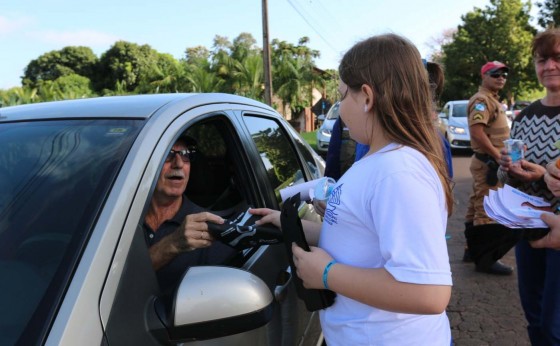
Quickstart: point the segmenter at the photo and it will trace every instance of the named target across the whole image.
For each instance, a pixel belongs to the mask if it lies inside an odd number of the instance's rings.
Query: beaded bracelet
[[[325,288],[325,289],[329,289],[327,280],[328,278],[328,274],[330,270],[331,266],[338,262],[334,261],[336,260],[331,260],[326,266],[324,270],[322,280],[323,278],[323,284]]]

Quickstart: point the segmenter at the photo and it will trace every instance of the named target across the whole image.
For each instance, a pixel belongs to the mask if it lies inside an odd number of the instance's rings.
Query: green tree
[[[205,66],[195,65],[190,65],[188,71],[187,69],[186,78],[189,83],[189,87],[188,91],[193,92],[217,92],[221,91],[221,87],[223,83],[222,79],[218,78],[216,74],[208,70]]]
[[[92,77],[97,63],[98,63],[98,58],[89,47],[77,46],[69,46],[60,50],[56,50],[48,52],[31,61],[24,70],[23,83],[24,86],[35,87],[42,81],[53,81],[60,77],[68,75],[75,74],[90,78]]]
[[[541,2],[537,2],[537,6],[539,7],[539,15],[538,22],[541,27],[545,28],[558,26],[560,23],[560,0],[546,0]]]
[[[0,94],[0,106],[2,107],[18,105],[32,103],[40,101],[39,96],[37,94],[37,89],[33,88],[23,87],[15,87],[7,90],[2,90]]]
[[[462,17],[464,23],[458,27],[451,42],[442,46],[442,60],[445,67],[446,77],[446,86],[443,93],[442,100],[460,99],[467,99],[476,92],[480,83],[480,67],[488,61],[499,60],[510,67],[510,74],[502,95],[507,95],[509,99],[513,99],[520,93],[538,87],[532,64],[530,49],[530,43],[536,31],[529,23],[531,6],[530,2],[523,3],[519,0],[490,0],[490,5],[483,9],[476,8]]]
[[[94,94],[91,88],[91,82],[89,78],[76,74],[72,74],[64,76],[58,78],[52,83],[54,88],[59,94],[60,99],[72,99],[89,97],[94,96]]]
[[[314,58],[319,57],[319,52],[308,47],[309,38],[304,37],[299,40],[298,45],[294,45],[284,41],[280,41],[276,39],[272,40],[271,45],[272,75],[273,91],[282,101],[282,110],[289,106],[293,114],[297,114],[305,107],[311,106],[311,90],[315,82],[323,83],[321,77],[315,70]]]
[[[127,92],[132,92],[143,82],[142,78],[149,75],[153,65],[157,65],[158,57],[158,52],[153,49],[148,45],[140,45],[124,41],[117,41],[109,50],[102,54],[99,63],[96,78],[92,78],[95,90],[104,93],[108,92],[103,90],[115,90],[117,86],[117,81],[119,81],[121,88],[124,84]]]
[[[141,76],[139,85],[134,92],[141,93],[156,93],[177,92],[181,91],[181,81],[184,77],[185,72],[184,65],[169,54],[157,53],[156,61],[146,69],[145,73]]]
[[[243,61],[235,61],[233,74],[231,74],[233,78],[233,87],[236,94],[258,100],[263,100],[263,79],[264,75],[263,68],[263,60],[261,56],[255,55],[246,56]]]
[[[256,45],[256,41],[254,37],[249,33],[244,32],[238,35],[233,41],[231,56],[234,60],[243,61],[246,57],[251,55],[260,50]]]

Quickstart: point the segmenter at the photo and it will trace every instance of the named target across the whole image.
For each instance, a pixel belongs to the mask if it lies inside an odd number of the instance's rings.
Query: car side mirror
[[[447,117],[446,113],[442,112],[441,111],[438,115],[438,116],[440,119],[443,118],[447,118]]]
[[[269,322],[272,318],[275,302],[269,288],[260,278],[249,272],[235,268],[216,266],[196,266],[188,269],[175,293],[173,302],[164,303],[156,300],[156,312],[166,326],[169,341],[174,342],[201,340],[236,334],[258,328]]]

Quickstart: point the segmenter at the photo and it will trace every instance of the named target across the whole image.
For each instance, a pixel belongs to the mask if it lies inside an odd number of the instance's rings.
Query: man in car
[[[181,137],[175,143],[167,156],[156,185],[150,205],[143,224],[149,246],[150,257],[162,290],[168,293],[175,288],[183,274],[190,266],[222,263],[232,256],[235,252],[232,248],[218,241],[214,242],[212,237],[208,230],[207,221],[221,224],[225,221],[221,217],[208,212],[190,201],[184,193],[188,183],[191,164],[196,148],[194,139],[187,137]]]
[[[492,61],[483,65],[481,69],[482,82],[478,92],[471,97],[468,104],[468,121],[471,138],[471,146],[474,152],[471,162],[470,169],[473,179],[473,187],[465,221],[465,234],[468,246],[465,250],[464,262],[470,261],[470,255],[477,253],[478,247],[485,245],[469,241],[469,237],[477,232],[500,232],[496,228],[504,227],[488,217],[483,206],[484,197],[488,195],[490,189],[496,190],[501,186],[498,180],[497,173],[499,166],[497,161],[500,157],[500,151],[504,146],[503,141],[509,138],[509,128],[505,112],[499,100],[498,93],[505,85],[509,69],[506,65],[498,61]],[[477,258],[473,258],[477,271],[500,275],[510,275],[514,269],[502,263],[498,260],[489,265],[481,265]]]

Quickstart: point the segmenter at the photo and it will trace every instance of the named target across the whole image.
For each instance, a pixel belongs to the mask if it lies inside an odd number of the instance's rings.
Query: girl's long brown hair
[[[437,133],[432,118],[434,96],[428,80],[428,74],[417,49],[411,42],[400,36],[393,34],[386,34],[369,38],[356,44],[343,56],[339,68],[339,74],[342,81],[353,91],[359,91],[362,85],[367,84],[373,89],[375,102],[373,108],[377,122],[383,129],[388,139],[396,143],[411,147],[419,151],[428,159],[435,169],[439,177],[445,192],[448,215],[451,215],[453,208],[453,194],[440,137]]]

